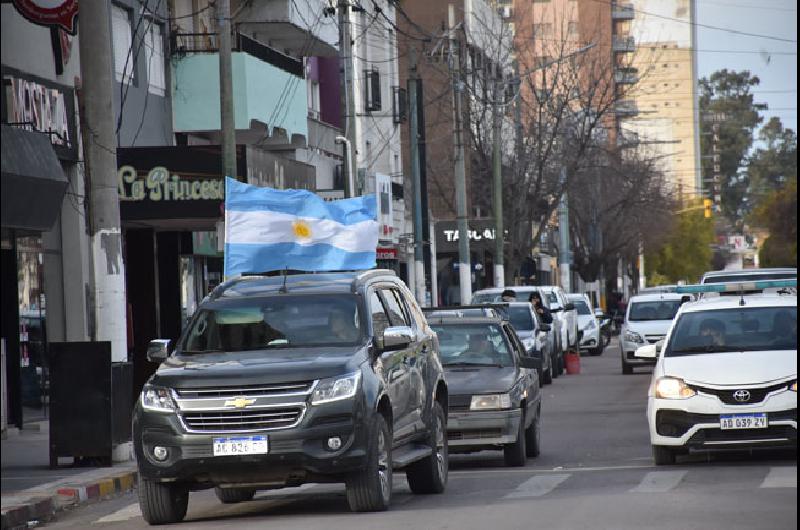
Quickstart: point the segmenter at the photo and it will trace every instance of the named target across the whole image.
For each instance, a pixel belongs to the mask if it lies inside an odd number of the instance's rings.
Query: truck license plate
[[[750,429],[759,429],[768,427],[767,413],[754,413],[752,414],[740,414],[720,415],[720,428],[723,430]]]
[[[268,454],[268,437],[263,436],[248,436],[217,438],[213,438],[213,456],[219,456],[247,455],[260,454]]]

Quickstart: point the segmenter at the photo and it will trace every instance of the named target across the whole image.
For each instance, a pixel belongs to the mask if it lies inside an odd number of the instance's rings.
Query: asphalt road
[[[343,486],[321,485],[259,493],[253,501],[237,505],[221,505],[211,491],[191,493],[187,518],[180,528],[225,529],[232,528],[331,529],[589,529],[725,529],[785,529],[797,527],[797,456],[784,453],[734,453],[708,458],[698,456],[682,459],[673,467],[655,467],[651,459],[645,412],[649,370],[637,369],[633,375],[621,376],[617,346],[613,342],[601,357],[583,357],[581,375],[562,376],[545,388],[541,457],[530,460],[525,468],[505,468],[499,451],[452,457],[450,480],[444,495],[418,496],[411,494],[401,474],[395,474],[395,498],[390,512],[357,514],[348,512]],[[51,528],[131,529],[147,527],[139,513],[135,495],[131,494],[64,514]]]

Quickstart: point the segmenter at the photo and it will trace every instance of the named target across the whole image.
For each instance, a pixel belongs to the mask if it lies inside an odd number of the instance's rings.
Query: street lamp
[[[352,146],[350,141],[345,136],[337,136],[335,139],[335,143],[345,145],[345,155],[348,172],[348,196],[352,198],[355,196],[355,185],[352,160]]]

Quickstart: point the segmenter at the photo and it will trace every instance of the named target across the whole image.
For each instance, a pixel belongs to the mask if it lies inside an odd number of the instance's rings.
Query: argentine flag
[[[371,195],[329,202],[306,190],[280,190],[256,187],[226,177],[225,204],[225,238],[224,272],[226,276],[289,269],[308,271],[326,271],[367,269],[375,267],[378,238],[377,208],[375,196]]]

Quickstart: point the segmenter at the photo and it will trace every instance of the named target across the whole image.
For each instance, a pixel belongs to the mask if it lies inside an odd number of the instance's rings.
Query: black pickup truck
[[[362,272],[276,276],[246,276],[221,284],[201,304],[172,351],[168,340],[152,341],[147,358],[162,365],[144,387],[134,410],[133,433],[139,476],[139,500],[143,516],[150,525],[177,522],[185,517],[189,491],[214,487],[218,497],[224,504],[252,499],[257,490],[295,486],[309,482],[345,482],[349,507],[355,511],[387,510],[392,497],[392,469],[405,468],[410,488],[416,493],[442,493],[448,473],[447,419],[448,393],[440,360],[438,341],[408,289],[391,271],[374,270]]]

